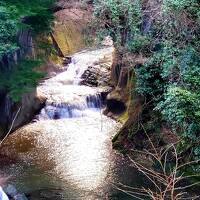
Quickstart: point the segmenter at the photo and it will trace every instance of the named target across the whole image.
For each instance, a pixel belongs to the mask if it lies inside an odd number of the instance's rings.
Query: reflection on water
[[[132,169],[127,166],[127,161],[119,155],[115,154],[111,146],[111,137],[120,125],[108,118],[95,111],[90,111],[87,117],[39,121],[25,127],[10,138],[10,142],[13,144],[12,147],[18,155],[20,161],[14,165],[5,168],[6,172],[13,175],[16,179],[16,183],[21,190],[28,193],[37,190],[48,188],[61,189],[62,196],[57,199],[89,199],[93,200],[100,199],[113,199],[111,197],[116,196],[114,199],[122,199],[117,197],[119,195],[123,195],[123,200],[125,195],[116,190],[113,190],[112,183],[117,183],[122,182],[128,184],[137,179],[136,175]],[[20,143],[23,145],[28,139],[34,147],[21,152],[22,147],[16,144]],[[18,139],[20,133],[21,139]]]
[[[26,126],[17,131],[9,137],[4,146],[3,150],[15,158],[15,163],[8,165],[3,169],[7,173],[13,175],[17,185],[23,191],[31,194],[30,198],[35,199],[81,199],[85,200],[110,199],[128,199],[128,197],[113,188],[113,183],[123,182],[128,184],[138,179],[136,174],[127,164],[126,160],[112,150],[111,139],[121,125],[108,117],[102,115],[99,92],[99,88],[93,88],[77,85],[81,78],[81,74],[86,70],[88,66],[109,54],[111,56],[113,52],[113,48],[106,48],[98,51],[88,52],[75,55],[72,59],[73,61],[68,70],[46,81],[37,88],[45,94],[48,99],[45,107],[38,116],[36,116],[37,121]]]

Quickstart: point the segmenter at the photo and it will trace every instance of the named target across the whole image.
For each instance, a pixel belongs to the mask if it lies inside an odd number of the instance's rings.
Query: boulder
[[[18,128],[31,121],[35,115],[36,114],[41,110],[45,103],[46,99],[43,94],[36,90],[35,89],[34,91],[24,94],[20,103],[16,103],[12,101],[12,100],[7,93],[2,93],[0,105],[0,114],[1,112],[0,121],[0,137],[2,138],[12,125],[12,130],[16,130]],[[15,117],[16,115],[16,118],[13,125],[12,124]],[[21,110],[18,112],[19,108]]]
[[[13,185],[9,184],[7,185],[3,188],[5,192],[8,196],[9,197],[13,199],[14,200],[28,200],[26,196],[24,195],[26,194],[22,194],[18,193],[17,189],[13,186]]]
[[[81,84],[91,86],[98,87],[96,86],[105,87],[110,87],[112,86],[111,81],[111,68],[113,63],[114,47],[110,47],[107,49],[110,49],[106,55],[101,59],[97,62],[93,63],[93,65],[89,66],[82,76],[81,75],[82,80]]]
[[[6,185],[3,189],[8,196],[13,197],[17,195],[18,193],[17,189],[13,186],[13,185],[10,184]]]
[[[16,107],[21,107],[21,109],[18,116],[17,117],[14,124],[13,129],[14,130],[23,125],[31,121],[35,115],[36,114],[41,110],[45,103],[46,99],[42,93],[41,93],[37,90],[34,91],[29,93],[24,94],[22,98],[21,105],[20,105]],[[16,109],[17,111],[17,108]]]
[[[3,191],[1,187],[0,188],[0,199],[3,200],[9,200],[7,196],[4,191]]]

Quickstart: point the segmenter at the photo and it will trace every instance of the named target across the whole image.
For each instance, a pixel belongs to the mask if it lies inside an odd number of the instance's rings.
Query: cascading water
[[[99,112],[101,112],[102,104],[101,95],[99,94],[95,94],[97,95],[90,95],[83,98],[82,101],[74,103],[53,103],[55,102],[47,103],[47,105],[41,111],[41,113],[37,116],[38,120],[50,119],[54,119],[69,118],[82,117],[87,115],[92,111],[97,112],[99,109]]]
[[[86,69],[103,59],[108,55],[112,58],[113,48],[110,47],[98,50],[82,52],[74,55],[72,61],[67,70],[41,83],[37,90],[47,98],[46,105],[36,117],[34,122],[20,129],[9,137],[4,149],[9,148],[9,155],[14,155],[14,163],[5,166],[4,171],[12,176],[16,184],[20,191],[30,194],[30,199],[37,200],[35,199],[71,200],[73,199],[80,200],[129,199],[117,190],[113,190],[113,183],[126,180],[126,183],[132,181],[136,175],[133,170],[128,170],[124,160],[113,152],[111,144],[111,139],[120,126],[117,122],[101,114],[102,104],[101,97],[101,93],[105,88],[80,85],[82,75]],[[48,191],[51,191],[49,195]]]
[[[89,87],[90,86],[79,85],[82,79],[81,78],[82,74],[86,71],[89,66],[99,59],[103,58],[110,50],[111,52],[113,48],[107,48],[109,49],[104,49],[97,51],[91,51],[89,55],[86,53],[82,53],[76,54],[72,57],[71,62],[68,67],[67,71],[63,72],[52,78],[47,80],[41,84],[38,90],[40,90],[45,94],[47,98],[47,102],[45,108],[41,112],[38,117],[39,120],[46,119],[53,119],[66,118],[79,117],[84,116],[88,114],[93,110],[94,111],[100,110],[102,106],[101,94],[102,89]]]

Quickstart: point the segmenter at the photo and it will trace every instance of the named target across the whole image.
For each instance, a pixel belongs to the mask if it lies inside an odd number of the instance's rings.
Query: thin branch
[[[15,121],[16,120],[19,113],[21,109],[21,107],[20,107],[17,112],[13,120],[9,130],[5,136],[0,142],[0,147],[2,144],[11,132],[14,125]]]
[[[183,187],[178,187],[174,189],[176,190],[184,190],[188,188],[190,188],[196,185],[200,184],[200,181],[197,182]]]

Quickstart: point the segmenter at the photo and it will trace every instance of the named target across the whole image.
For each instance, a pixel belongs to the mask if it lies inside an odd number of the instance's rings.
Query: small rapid
[[[125,194],[120,192],[113,187],[114,183],[125,182],[132,182],[136,176],[133,170],[128,169],[126,159],[115,153],[112,149],[111,140],[114,135],[122,125],[112,119],[107,117],[102,114],[103,105],[102,92],[106,92],[105,86],[91,87],[84,85],[80,85],[83,73],[91,66],[102,62],[102,60],[108,57],[112,58],[113,51],[113,47],[110,47],[92,51],[86,51],[75,54],[72,58],[72,62],[64,72],[58,74],[51,78],[44,81],[36,89],[46,97],[46,104],[39,114],[35,116],[33,122],[23,127],[10,136],[3,147],[4,157],[12,158],[13,162],[4,166],[3,171],[12,176],[15,183],[20,190],[29,195],[31,200],[42,199],[86,200],[123,199],[130,199]],[[107,61],[111,68],[112,59]]]
[[[66,103],[60,102],[61,103],[55,102],[47,103],[45,107],[41,110],[40,114],[36,117],[39,120],[52,119],[57,120],[55,119],[68,118],[82,117],[88,115],[91,111],[98,112],[98,111],[101,112],[102,104],[102,99],[101,94],[93,94],[95,95],[90,95],[86,96],[79,101],[70,103]]]
[[[46,106],[42,109],[41,113],[37,116],[39,120],[50,119],[67,118],[80,117],[91,113],[91,110],[96,111],[100,111],[103,105],[102,104],[101,92],[105,91],[105,88],[99,87],[91,87],[84,85],[80,85],[82,78],[83,73],[92,65],[105,57],[105,56],[113,51],[113,47],[108,47],[110,48],[106,48],[94,51],[90,51],[90,55],[86,52],[77,53],[72,57],[71,62],[68,66],[66,71],[56,75],[56,76],[46,80],[42,83],[40,85],[37,89],[46,96],[47,100],[46,102]]]

